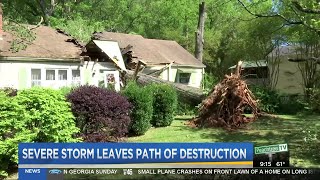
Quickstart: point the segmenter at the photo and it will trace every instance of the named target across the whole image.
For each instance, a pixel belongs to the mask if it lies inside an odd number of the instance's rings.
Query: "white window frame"
[[[43,67],[39,68],[39,67],[30,68],[30,87],[32,87],[33,82],[37,81],[39,85],[36,86],[44,86],[48,83],[46,82],[56,82],[60,88],[59,82],[61,82],[61,84],[66,84],[66,86],[68,86],[81,85],[82,81],[82,75],[81,70],[77,68],[73,68],[67,67],[68,68],[62,67],[52,67],[48,66],[50,67]],[[39,80],[32,80],[32,70],[40,70],[41,75],[41,79]],[[59,70],[66,70],[67,72],[67,79],[65,80],[59,80]],[[55,76],[54,80],[47,80],[47,70],[54,70],[55,74]],[[80,72],[80,75],[78,80],[73,80],[73,76],[72,72],[75,70]],[[64,85],[60,86],[63,87],[63,86]],[[54,88],[53,86],[52,88]]]
[[[42,69],[40,68],[31,68],[30,73],[30,77],[31,81],[30,82],[30,87],[39,86],[43,85],[42,84],[42,80],[43,78]],[[32,77],[32,70],[40,70],[40,80],[33,80]],[[37,82],[36,85],[33,85],[33,82]]]
[[[81,70],[79,69],[71,69],[71,74],[70,72],[71,76],[71,86],[77,86],[81,85],[81,79],[82,81],[81,74]],[[79,71],[79,79],[75,80],[72,78],[74,78],[73,75],[73,71]]]
[[[189,84],[191,80],[192,73],[185,73],[181,72],[183,73],[179,72],[178,74],[178,78],[176,79],[178,79],[178,83],[185,84]],[[189,74],[190,75],[188,79],[188,82],[181,82],[181,74]]]

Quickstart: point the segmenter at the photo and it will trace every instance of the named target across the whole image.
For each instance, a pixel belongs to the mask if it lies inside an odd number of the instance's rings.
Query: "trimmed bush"
[[[163,127],[170,126],[172,122],[174,119],[174,114],[176,110],[177,104],[177,94],[175,90],[172,86],[164,84],[151,84],[153,85],[149,85],[149,87],[153,94],[153,116],[151,122],[151,124],[155,127]]]
[[[32,89],[20,91],[16,97],[9,97],[7,93],[0,92],[0,169],[0,176],[7,176],[7,172],[9,168],[18,163],[18,143],[23,142],[75,142],[80,140],[78,139],[74,139],[73,135],[79,132],[79,129],[75,126],[74,117],[71,112],[70,105],[59,91],[39,88],[32,88]]]
[[[26,122],[28,122],[24,107],[17,102],[16,98],[8,97],[6,93],[0,91],[0,163],[0,179],[7,176],[8,174],[7,172],[10,166],[14,165],[18,163],[18,142],[32,142],[35,135],[32,131],[27,129]]]
[[[126,87],[126,88],[123,92],[123,93],[128,99],[133,106],[133,108],[130,114],[132,122],[131,121],[130,129],[130,133],[134,134],[135,135],[144,135],[151,126],[150,121],[151,123],[153,110],[152,104],[153,106],[152,99],[152,94],[150,90],[146,88],[142,87],[140,87],[134,82],[129,82]]]
[[[81,86],[71,92],[67,97],[68,101],[72,102],[72,111],[76,118],[76,122],[77,126],[81,129],[81,134],[85,141],[90,142],[100,142],[113,141],[125,136],[128,132],[129,127],[131,120],[129,115],[131,106],[127,98],[113,91],[107,90],[99,87],[91,86]]]
[[[19,104],[24,105],[28,118],[29,119],[26,123],[27,128],[36,132],[36,136],[33,140],[36,142],[76,142],[80,139],[74,139],[74,135],[80,131],[75,125],[75,119],[71,111],[70,105],[60,91],[46,88],[35,87],[30,89],[20,91],[16,97]]]

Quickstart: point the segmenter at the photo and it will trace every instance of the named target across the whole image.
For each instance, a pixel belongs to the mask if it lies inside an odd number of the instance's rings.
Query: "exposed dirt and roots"
[[[234,73],[231,73],[231,75],[225,75],[224,79],[212,89],[208,96],[202,103],[199,109],[199,115],[189,123],[199,127],[224,127],[228,129],[233,129],[241,127],[242,125],[252,121],[256,120],[259,115],[259,109],[255,98],[253,94],[249,89],[245,81],[241,79],[240,72],[241,74],[241,66],[242,62],[240,61],[237,66]],[[247,117],[243,115],[245,110],[251,112],[252,116]]]

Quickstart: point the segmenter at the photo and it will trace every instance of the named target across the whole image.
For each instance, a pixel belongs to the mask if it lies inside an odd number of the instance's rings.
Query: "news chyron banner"
[[[119,169],[146,168],[151,168],[155,169],[164,168],[168,169],[173,168],[253,168],[253,143],[21,143],[19,146],[19,179],[23,180],[46,179],[54,173],[56,179],[63,179],[63,175],[68,173],[68,169],[98,169],[107,171]]]

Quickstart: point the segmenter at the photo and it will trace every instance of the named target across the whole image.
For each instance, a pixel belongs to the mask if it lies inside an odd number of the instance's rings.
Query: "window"
[[[58,70],[58,80],[67,80],[67,70]]]
[[[81,84],[80,71],[81,70],[73,69],[59,69],[50,68],[46,69],[31,69],[31,86],[41,86],[45,87],[58,88],[66,86],[74,85],[76,86]]]
[[[118,91],[120,90],[120,86],[119,71],[104,71],[104,85],[106,88]]]
[[[242,72],[242,76],[248,79],[261,79],[265,78],[264,79],[268,78],[268,67],[257,67],[253,68],[245,68]]]
[[[55,70],[46,70],[46,80],[55,80]]]
[[[41,69],[31,69],[31,84],[32,88],[34,86],[41,86]]]
[[[72,70],[72,85],[80,85],[81,84],[80,71],[81,70]]]
[[[192,73],[179,73],[179,83],[188,84],[190,80],[191,74]]]

